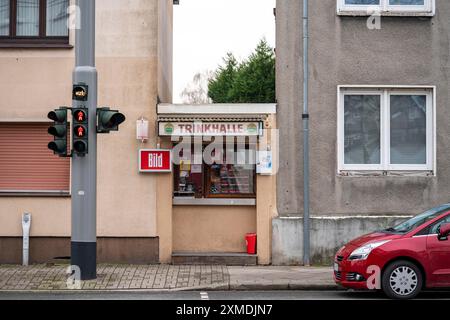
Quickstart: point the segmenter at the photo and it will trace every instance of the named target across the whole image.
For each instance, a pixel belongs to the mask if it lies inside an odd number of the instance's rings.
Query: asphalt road
[[[196,292],[147,292],[81,292],[83,293],[71,292],[0,292],[0,300],[176,300],[180,301],[217,300],[240,300],[244,301],[273,300],[371,300],[386,299],[381,293],[367,292],[325,291],[250,291]],[[429,300],[450,300],[450,292],[426,292],[421,294],[418,299]]]

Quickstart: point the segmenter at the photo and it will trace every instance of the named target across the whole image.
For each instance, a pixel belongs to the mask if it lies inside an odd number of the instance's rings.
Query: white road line
[[[201,300],[209,300],[209,296],[207,292],[200,292]]]

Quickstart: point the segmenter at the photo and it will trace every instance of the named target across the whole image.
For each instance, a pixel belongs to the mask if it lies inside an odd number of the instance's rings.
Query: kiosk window
[[[193,146],[191,150],[185,150],[180,154],[180,158],[179,163],[174,165],[174,174],[175,178],[174,185],[174,196],[177,197],[203,198],[203,188],[204,174],[203,163],[198,164],[194,163],[195,158],[193,154],[194,149]]]
[[[254,150],[246,146],[245,150],[237,150],[237,149],[225,151],[226,147],[222,150],[213,152],[213,159],[212,163],[205,162],[205,156],[201,164],[195,163],[195,158],[193,154],[194,148],[193,146],[190,154],[181,155],[179,163],[174,165],[174,197],[205,198],[256,198],[256,166],[254,163]]]
[[[247,157],[250,153],[245,151],[241,157],[237,151],[232,159],[228,159],[224,156],[223,162],[206,166],[206,197],[212,198],[233,197],[246,197],[250,198],[255,196],[255,182],[256,172],[255,165],[248,164]]]

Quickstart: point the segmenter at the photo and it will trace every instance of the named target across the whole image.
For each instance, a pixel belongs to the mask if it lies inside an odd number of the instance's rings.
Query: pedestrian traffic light
[[[123,114],[116,110],[111,110],[108,108],[99,108],[97,112],[98,118],[97,133],[110,133],[110,131],[119,131],[119,125],[123,123],[127,119]]]
[[[67,141],[69,126],[67,119],[67,112],[68,114],[67,108],[61,106],[61,108],[53,111],[48,114],[48,118],[54,122],[53,126],[48,129],[48,133],[54,137],[54,141],[53,141],[48,144],[48,148],[54,152],[54,154],[61,156],[67,156],[68,154]]]
[[[85,156],[88,152],[88,109],[83,108],[73,109],[73,149],[74,153],[80,156]]]

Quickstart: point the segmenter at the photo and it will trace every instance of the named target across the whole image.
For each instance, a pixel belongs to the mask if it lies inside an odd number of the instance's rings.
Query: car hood
[[[360,237],[353,240],[344,246],[336,255],[341,256],[347,257],[356,249],[369,243],[391,240],[401,238],[403,235],[389,233],[379,232],[375,232]]]

